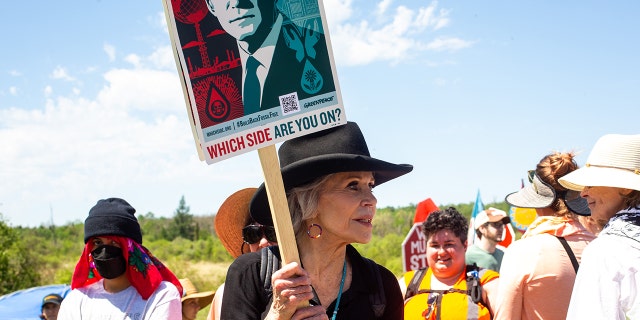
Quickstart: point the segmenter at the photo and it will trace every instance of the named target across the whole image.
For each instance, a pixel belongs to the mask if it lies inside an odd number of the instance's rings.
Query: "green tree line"
[[[23,227],[10,227],[0,213],[0,295],[31,287],[52,284],[69,284],[77,261],[84,247],[84,224],[79,221],[60,226],[49,225],[29,228]],[[172,218],[157,217],[151,212],[137,216],[143,233],[144,245],[179,277],[189,277],[201,291],[213,290],[224,281],[226,269],[233,259],[227,252],[215,232],[213,221],[215,216],[195,216],[190,213],[190,208],[182,196]],[[375,219],[372,241],[366,245],[356,244],[355,246],[363,255],[385,266],[398,276],[402,274],[401,244],[412,226],[416,205],[410,205],[405,207],[392,207],[378,208]],[[455,207],[468,218],[472,213],[474,203],[440,205],[440,208]],[[485,204],[508,212],[509,206],[503,202]]]

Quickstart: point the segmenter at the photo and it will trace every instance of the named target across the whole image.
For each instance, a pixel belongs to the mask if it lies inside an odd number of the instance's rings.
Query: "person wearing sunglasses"
[[[296,240],[300,261],[281,264],[277,250],[263,249],[259,252],[244,254],[234,261],[227,272],[226,285],[235,289],[225,293],[221,311],[223,319],[373,319],[394,320],[403,319],[403,299],[397,279],[392,272],[371,260],[364,258],[350,243],[366,244],[372,239],[377,202],[373,188],[412,171],[413,166],[406,164],[395,164],[371,157],[364,137],[357,123],[348,122],[342,125],[285,141],[278,150],[281,172]],[[250,212],[255,221],[265,226],[274,226],[264,183],[258,189],[251,202]],[[261,257],[270,252],[279,269],[271,274],[271,282],[261,278],[261,268],[271,270]],[[301,307],[302,301],[309,304]]]
[[[277,245],[274,227],[260,225],[251,218],[249,211],[249,204],[257,188],[245,188],[235,192],[231,195],[223,202],[214,218],[214,224],[217,235],[225,248],[230,255],[236,258],[245,253],[250,252],[256,252],[263,248],[271,246]],[[208,315],[206,320],[219,320],[225,284],[223,283],[217,289]]]
[[[243,243],[249,246],[249,252],[255,252],[265,247],[277,244],[277,240],[274,226],[265,226],[253,221],[248,226],[243,227],[242,232]]]
[[[574,284],[568,311],[567,319],[640,319],[640,273],[637,268],[640,264],[640,135],[629,135],[609,134],[602,137],[597,141],[587,159],[585,166],[560,178],[559,183],[568,189],[578,191],[586,201],[594,218],[606,221],[606,225],[595,240],[588,245],[583,254],[580,268]]]
[[[573,285],[584,248],[596,237],[579,222],[577,216],[590,214],[585,200],[558,183],[559,178],[579,168],[572,153],[554,152],[543,157],[537,165],[536,169],[529,172],[531,184],[506,196],[505,201],[514,207],[535,208],[538,217],[531,223],[523,236],[508,247],[503,258],[500,274],[499,296],[495,319],[542,319],[546,320],[565,319]]]
[[[467,264],[475,264],[480,267],[497,271],[499,271],[502,261],[504,253],[503,249],[497,248],[497,244],[502,240],[506,224],[510,223],[510,219],[504,211],[494,208],[489,208],[480,212],[475,219],[475,230],[478,240],[468,247],[465,255]]]

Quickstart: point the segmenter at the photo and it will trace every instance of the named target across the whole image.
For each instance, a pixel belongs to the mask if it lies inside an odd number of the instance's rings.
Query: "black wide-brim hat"
[[[347,122],[346,124],[286,141],[281,146],[278,152],[285,191],[311,182],[320,177],[333,173],[359,171],[373,171],[376,186],[396,178],[412,171],[414,166],[407,164],[394,164],[371,157],[364,137],[358,125],[354,122]],[[250,212],[254,220],[263,225],[273,225],[272,218],[264,184],[258,188],[251,201]]]

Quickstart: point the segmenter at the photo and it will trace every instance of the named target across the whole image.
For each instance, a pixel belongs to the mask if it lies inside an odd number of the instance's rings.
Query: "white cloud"
[[[22,73],[16,70],[10,70],[9,73],[9,75],[16,77],[21,76],[22,74]]]
[[[46,105],[29,109],[0,108],[0,142],[3,152],[0,162],[0,181],[11,181],[0,185],[1,211],[11,224],[30,226],[48,222],[50,218],[50,203],[54,213],[54,223],[59,224],[84,219],[88,210],[98,199],[114,196],[123,197],[132,203],[142,214],[152,210],[156,215],[170,216],[181,196],[185,196],[194,214],[212,214],[228,194],[212,192],[217,184],[224,185],[228,191],[258,185],[263,176],[255,153],[239,156],[232,161],[225,161],[210,167],[197,159],[197,153],[188,120],[182,90],[175,68],[168,70],[144,67],[148,65],[164,64],[157,61],[173,60],[171,50],[162,47],[147,57],[131,55],[135,67],[108,70],[103,75],[104,86],[95,97],[80,96],[80,91],[73,89],[71,95],[57,96],[51,86],[45,87]],[[55,73],[63,79],[67,73],[60,66]]]
[[[58,66],[52,71],[51,77],[54,79],[59,79],[67,81],[75,81],[75,78],[69,75],[67,71],[64,67]]]
[[[176,70],[176,64],[174,56],[170,46],[164,46],[166,47],[157,48],[147,59],[151,64],[153,66],[160,69]]]
[[[139,68],[141,67],[141,57],[135,54],[130,54],[126,56],[124,60],[128,62],[134,66],[134,67]]]
[[[166,33],[168,34],[168,30],[166,17],[164,11],[162,11],[157,14],[153,20],[151,20],[150,25],[154,25],[158,27]]]
[[[428,50],[439,51],[456,51],[465,48],[470,47],[474,42],[467,41],[457,38],[446,38],[437,38],[430,42],[426,47]]]
[[[344,0],[325,1],[325,6],[335,60],[340,65],[364,65],[380,61],[386,61],[393,64],[411,60],[429,50],[438,51],[455,51],[471,46],[471,42],[445,35],[438,35],[450,22],[448,9],[437,9],[438,2],[434,1],[425,7],[411,8],[401,5],[392,8],[392,0],[383,0],[379,2],[372,13],[378,17],[375,21],[371,19],[352,17],[352,1]],[[436,38],[428,42],[424,42],[430,36]]]
[[[11,87],[10,85],[9,90],[10,95],[17,96],[19,92],[19,91],[18,87],[12,86]]]
[[[106,42],[103,46],[103,50],[104,50],[108,57],[111,62],[115,61],[116,55],[116,50],[114,46],[107,43]]]
[[[377,5],[377,10],[376,14],[380,16],[384,15],[387,11],[387,10],[393,1],[394,0],[382,0],[384,1],[380,1]]]
[[[448,25],[450,21],[448,15],[449,17],[449,11],[445,9],[440,9],[436,15],[437,2],[432,2],[428,7],[424,8],[419,8],[418,13],[415,20],[415,27],[422,29],[430,27],[434,30],[438,30]]]

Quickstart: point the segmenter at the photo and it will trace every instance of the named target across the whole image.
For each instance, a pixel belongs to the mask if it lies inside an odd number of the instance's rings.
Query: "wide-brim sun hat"
[[[210,305],[212,301],[215,294],[215,291],[198,292],[197,288],[193,284],[188,278],[178,279],[183,288],[182,299],[181,297],[181,302],[184,302],[185,300],[197,298],[200,309],[203,309]]]
[[[505,197],[505,201],[512,206],[523,208],[545,208],[550,206],[556,198],[556,193],[553,187],[540,179],[538,175],[534,173],[531,184],[515,192],[509,194]]]
[[[257,188],[246,188],[235,192],[226,199],[220,207],[214,218],[214,224],[216,233],[227,251],[235,258],[242,254],[243,237],[242,236],[242,228],[251,220],[249,212],[249,204]]]
[[[371,157],[364,137],[358,125],[354,122],[347,122],[346,124],[289,140],[284,142],[278,150],[281,170],[285,191],[295,187],[303,185],[323,176],[334,173],[358,171],[373,171],[376,186],[396,178],[412,171],[414,166],[407,164],[396,164]],[[251,201],[250,212],[255,221],[264,225],[273,225],[271,214],[264,184],[258,188]]]
[[[585,186],[593,187],[597,186],[606,187],[615,187],[636,190],[640,190],[640,135],[630,135],[608,134],[603,136],[597,141],[588,157],[586,164],[582,167],[560,178],[559,183],[566,188],[578,191],[582,191]]]

